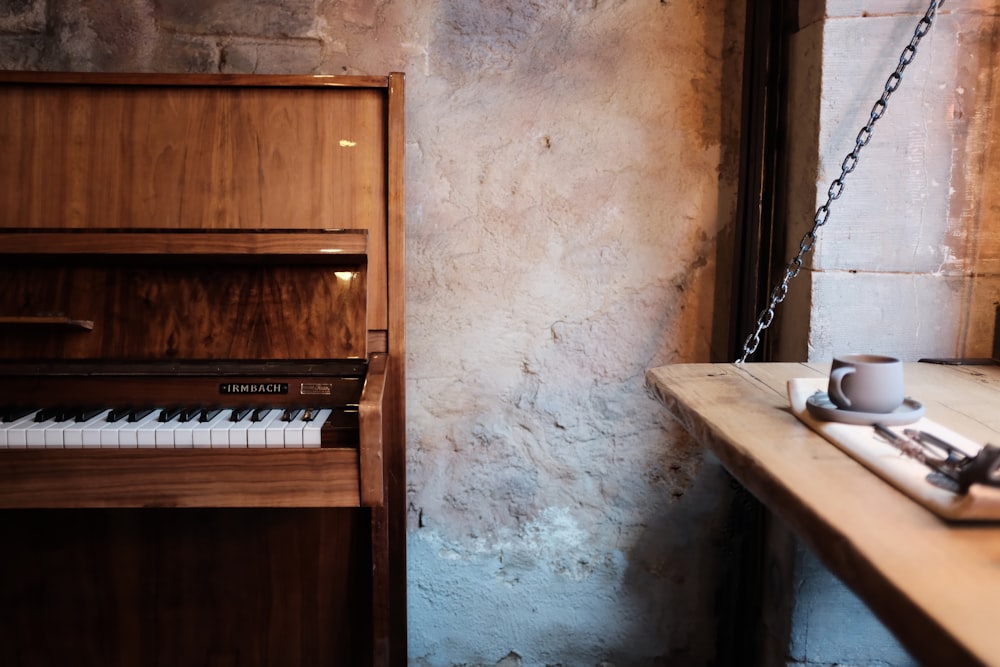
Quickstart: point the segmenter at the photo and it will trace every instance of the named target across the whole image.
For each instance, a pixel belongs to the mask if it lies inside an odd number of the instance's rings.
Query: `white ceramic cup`
[[[828,393],[830,400],[839,408],[851,411],[871,413],[891,413],[902,404],[904,398],[903,365],[901,360],[894,357],[870,354],[847,354],[834,357],[829,378]]]

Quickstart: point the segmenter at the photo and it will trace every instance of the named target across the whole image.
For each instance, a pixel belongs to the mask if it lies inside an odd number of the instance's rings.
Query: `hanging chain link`
[[[872,137],[874,125],[884,114],[890,97],[900,85],[903,72],[915,57],[919,43],[930,29],[938,9],[944,4],[944,0],[932,0],[925,14],[919,21],[910,42],[903,50],[896,68],[886,81],[881,97],[873,106],[867,123],[857,135],[854,148],[843,160],[840,174],[829,186],[826,201],[816,210],[812,227],[801,239],[798,252],[788,263],[781,281],[771,292],[768,305],[758,316],[755,331],[748,336],[744,344],[742,357],[735,363],[744,363],[750,355],[754,353],[760,344],[760,336],[771,324],[775,316],[775,309],[787,296],[790,281],[798,275],[802,268],[804,256],[813,249],[819,228],[825,224],[829,217],[831,204],[843,194],[845,177],[856,169],[861,149],[868,144]]]

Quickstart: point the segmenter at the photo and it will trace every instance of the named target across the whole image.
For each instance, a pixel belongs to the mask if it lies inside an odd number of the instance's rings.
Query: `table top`
[[[1000,665],[1000,523],[950,524],[916,503],[799,421],[790,410],[786,390],[788,379],[826,376],[829,363],[750,363],[746,364],[678,364],[649,370],[646,383],[677,421],[718,457],[728,471],[788,525],[846,585],[864,601],[916,658],[926,665]],[[906,392],[925,405],[927,417],[976,441],[1000,445],[1000,366],[907,363],[904,368]]]

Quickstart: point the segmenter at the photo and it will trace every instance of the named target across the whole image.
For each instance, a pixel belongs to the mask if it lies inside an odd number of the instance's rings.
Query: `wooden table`
[[[866,603],[922,665],[1000,665],[1000,523],[950,524],[918,505],[797,420],[789,409],[785,386],[789,378],[826,376],[830,364],[761,363],[757,364],[685,364],[654,368],[647,373],[647,385],[694,438],[715,453],[725,467],[803,540],[833,572]],[[953,366],[925,363],[907,363],[905,369],[906,392],[926,405],[927,417],[980,442],[1000,443],[1000,366]]]

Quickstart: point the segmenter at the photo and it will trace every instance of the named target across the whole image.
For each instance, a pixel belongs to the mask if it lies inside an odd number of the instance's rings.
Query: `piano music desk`
[[[789,410],[785,384],[790,378],[826,376],[830,365],[807,363],[750,363],[746,364],[682,364],[650,369],[646,383],[677,421],[720,460],[729,472],[789,526],[874,612],[922,665],[1000,665],[1000,636],[996,627],[1000,612],[1000,524],[950,524],[921,507],[800,422]],[[909,362],[905,367],[906,393],[925,404],[929,418],[980,442],[1000,444],[1000,366],[950,366]]]

